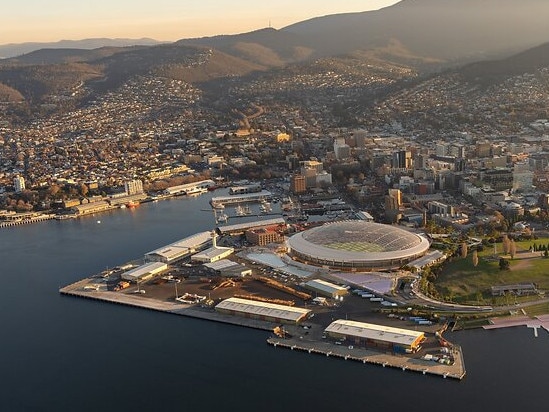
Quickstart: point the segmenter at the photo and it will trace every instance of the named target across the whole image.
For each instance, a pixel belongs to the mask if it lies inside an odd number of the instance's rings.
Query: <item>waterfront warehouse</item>
[[[325,330],[326,334],[331,337],[339,340],[343,340],[354,345],[373,348],[377,350],[390,351],[398,353],[411,352],[416,352],[420,347],[421,342],[425,339],[424,332],[397,328],[367,323],[345,320],[336,320],[329,325]]]
[[[291,256],[298,260],[311,264],[328,267],[339,270],[377,270],[398,268],[422,256],[429,250],[430,244],[427,238],[394,226],[364,221],[353,220],[330,223],[295,234],[288,240]]]
[[[155,275],[160,273],[164,271],[168,268],[167,264],[160,262],[150,262],[123,273],[122,273],[121,277],[122,279],[134,282],[140,282],[145,281],[151,278]]]
[[[238,298],[233,297],[222,301],[214,308],[221,313],[240,316],[248,318],[277,323],[296,324],[307,318],[311,311],[306,309],[275,304]]]
[[[249,230],[267,227],[285,225],[287,224],[283,218],[274,218],[270,219],[248,222],[238,224],[223,226],[218,227],[217,230],[219,233],[224,235],[227,234],[231,235],[242,234]]]
[[[342,287],[320,279],[316,279],[306,282],[304,285],[305,288],[327,297],[334,298],[347,295],[349,293],[348,290]]]
[[[194,262],[205,263],[212,263],[224,259],[230,255],[234,252],[234,248],[230,247],[222,247],[214,246],[191,256],[191,260]]]
[[[214,207],[222,205],[242,203],[253,202],[270,199],[272,197],[272,193],[265,190],[263,190],[257,193],[250,193],[239,195],[232,195],[228,196],[214,197],[210,200],[210,204]]]
[[[207,231],[198,233],[145,254],[145,260],[150,261],[154,261],[168,263],[173,263],[194,253],[202,249],[206,246],[209,245],[212,240],[212,236],[211,232]]]

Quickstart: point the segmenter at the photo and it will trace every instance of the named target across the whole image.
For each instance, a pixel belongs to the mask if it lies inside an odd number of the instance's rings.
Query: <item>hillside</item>
[[[473,63],[462,68],[457,72],[467,81],[488,85],[497,83],[503,81],[508,78],[526,73],[535,73],[538,69],[549,67],[549,42],[542,45],[512,56],[505,59]]]
[[[1,83],[0,84],[0,103],[8,102],[9,103],[16,102],[20,102],[24,100],[24,99],[23,95],[16,90],[8,86]]]
[[[77,87],[86,81],[99,77],[101,73],[97,68],[83,63],[71,63],[69,64],[28,66],[20,67],[11,67],[0,69],[0,82],[12,89],[21,95],[31,104],[37,104],[42,102],[44,98],[50,95],[71,95]]]
[[[404,85],[379,102],[376,107],[358,106],[348,108],[357,117],[363,119],[365,125],[372,129],[383,129],[392,130],[390,125],[397,123],[407,130],[415,130],[418,136],[427,135],[435,130],[440,133],[458,130],[471,135],[483,135],[497,133],[501,135],[512,135],[528,130],[537,119],[544,119],[548,117],[547,102],[549,94],[549,43],[501,60],[479,62],[424,78],[419,78]]]
[[[201,47],[176,44],[167,44],[149,47],[139,46],[120,48],[103,48],[92,50],[57,49],[39,50],[18,58],[6,60],[0,66],[0,82],[18,92],[31,104],[43,103],[50,95],[68,94],[75,98],[74,88],[86,82],[88,93],[103,93],[113,90],[135,76],[146,75],[153,75],[185,81],[191,83],[208,81],[228,77],[241,76],[257,70],[265,70],[265,66],[258,65],[231,55]],[[80,97],[85,96],[81,89]]]
[[[21,56],[0,61],[0,66],[9,65],[39,65],[56,64],[76,62],[87,62],[111,56],[115,54],[127,51],[127,48],[117,47],[104,47],[95,49],[73,49],[69,48],[51,49],[40,49]]]
[[[301,36],[270,28],[267,28],[251,32],[236,35],[222,36],[217,36],[193,39],[184,39],[177,42],[176,44],[200,46],[214,48],[221,51],[252,63],[267,67],[280,67],[287,63],[305,60],[313,54],[313,50],[305,46]]]
[[[331,15],[312,19],[283,28],[282,31],[300,36],[305,41],[304,45],[313,48],[317,54],[328,55],[347,53],[352,51],[383,47],[396,40],[414,55],[452,62],[468,59],[480,59],[505,53],[510,54],[546,42],[549,38],[549,27],[546,23],[546,17],[549,13],[549,2],[542,0],[526,0],[518,2],[513,0],[404,0],[394,5],[377,11]]]

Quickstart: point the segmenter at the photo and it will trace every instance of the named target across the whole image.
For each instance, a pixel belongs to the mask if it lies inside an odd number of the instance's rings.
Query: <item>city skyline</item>
[[[100,0],[84,3],[65,0],[53,0],[46,3],[36,0],[30,0],[23,3],[11,3],[5,7],[5,15],[11,17],[5,21],[0,30],[0,44],[32,42],[52,42],[62,40],[78,40],[88,38],[151,38],[162,41],[174,41],[178,39],[241,33],[268,27],[279,29],[297,22],[324,15],[375,10],[395,4],[398,0],[345,0],[321,4],[312,0],[305,0],[298,2],[283,0],[276,3],[259,3],[248,0],[237,0],[230,3],[211,0],[206,0],[192,4],[173,0],[158,0],[154,2],[119,0],[115,2]]]

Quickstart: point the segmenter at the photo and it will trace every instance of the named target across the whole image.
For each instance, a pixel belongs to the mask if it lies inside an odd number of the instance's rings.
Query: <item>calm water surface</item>
[[[461,382],[274,348],[265,343],[265,332],[59,295],[59,287],[141,256],[146,252],[213,226],[213,214],[206,211],[211,193],[194,199],[181,198],[146,204],[134,210],[119,210],[72,221],[55,221],[0,230],[0,326],[0,411],[186,411],[190,410],[293,411],[401,410],[412,411],[488,411],[547,410],[546,392],[549,374],[549,334],[541,330],[537,340],[530,329],[520,327],[494,331],[477,330],[452,334],[451,338],[463,346],[468,376]]]

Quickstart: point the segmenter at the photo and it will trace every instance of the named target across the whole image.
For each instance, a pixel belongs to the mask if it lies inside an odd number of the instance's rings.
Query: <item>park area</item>
[[[481,304],[502,305],[538,299],[538,295],[517,297],[508,295],[492,297],[491,287],[524,283],[534,283],[540,291],[549,290],[549,259],[543,251],[538,249],[542,243],[548,243],[547,239],[533,241],[515,241],[516,251],[513,258],[504,252],[502,243],[497,243],[478,252],[478,265],[474,265],[473,253],[469,252],[465,258],[458,257],[444,264],[434,283],[438,293],[445,300],[468,304]],[[509,262],[508,269],[500,269],[500,258],[505,258]],[[535,251],[533,245],[536,244]]]

